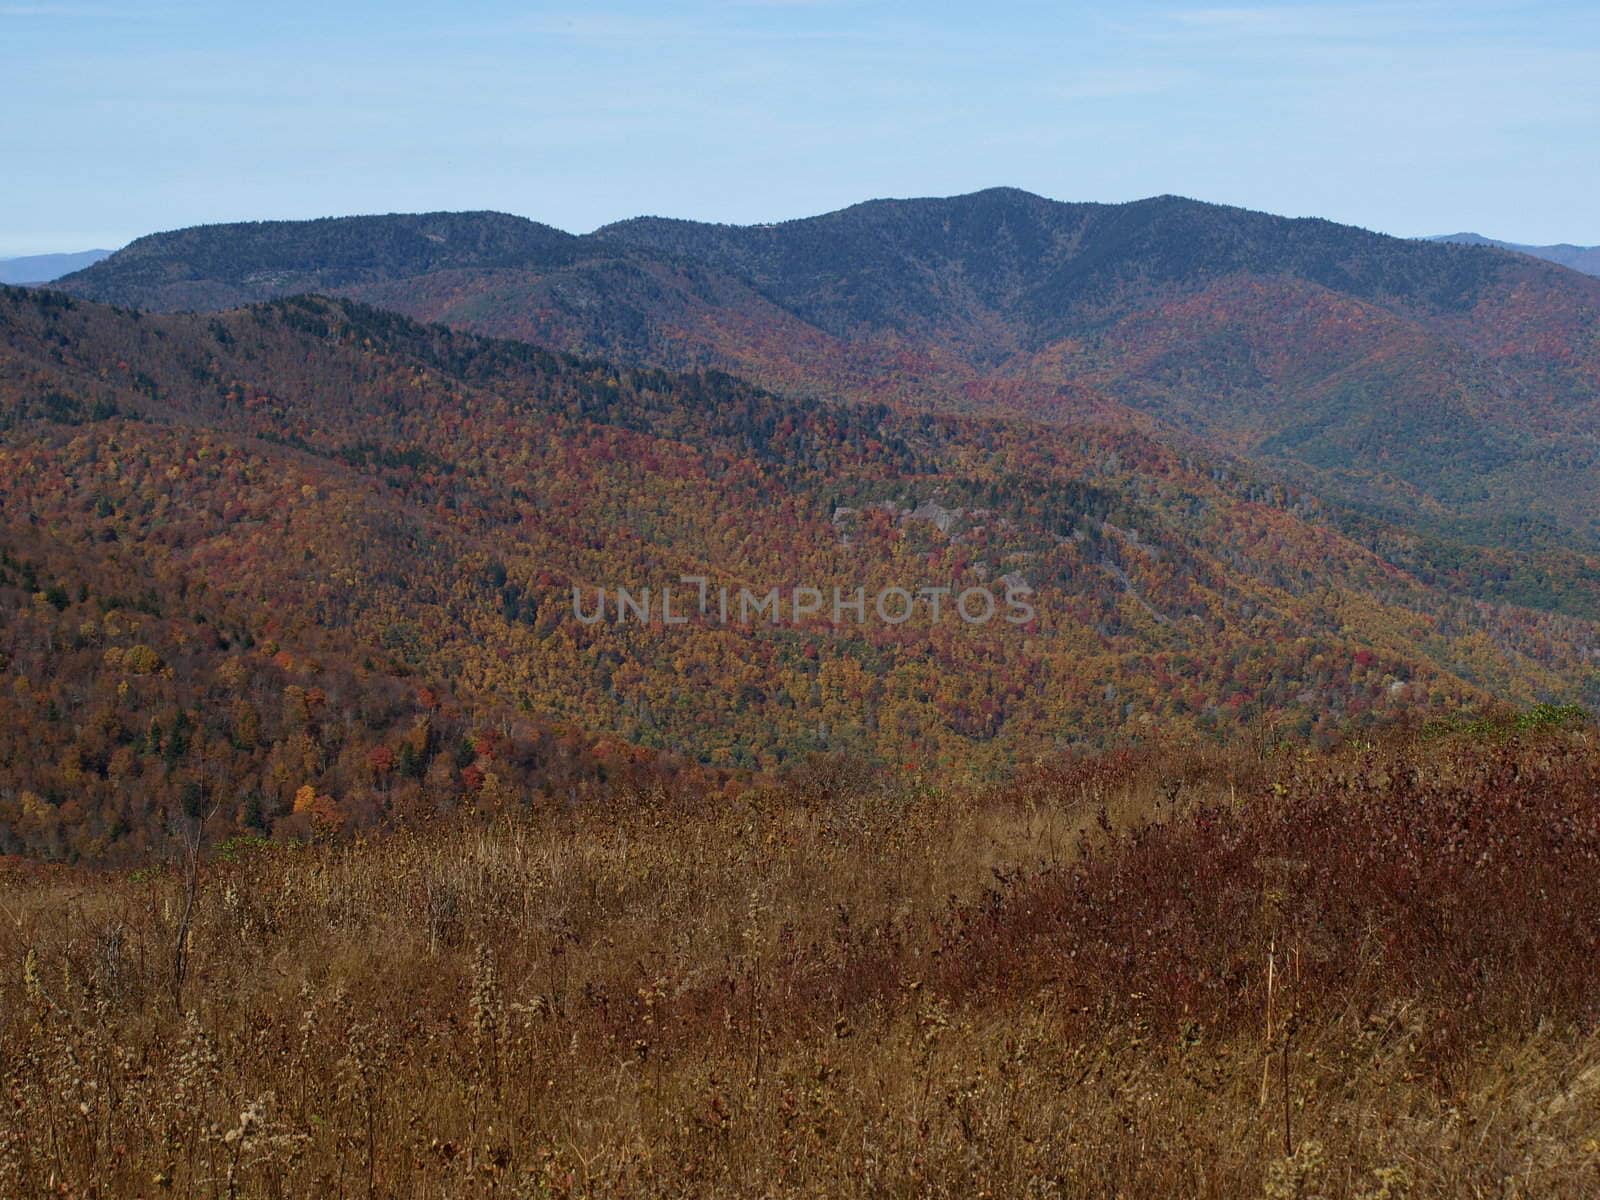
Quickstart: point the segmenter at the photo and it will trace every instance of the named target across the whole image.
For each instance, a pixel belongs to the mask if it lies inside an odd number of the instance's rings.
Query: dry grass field
[[[1600,751],[1589,727],[1411,739],[1332,751],[1145,752],[1034,770],[1003,788],[963,794],[825,763],[736,803],[641,795],[481,828],[427,828],[356,844],[225,845],[198,862],[116,875],[11,862],[0,887],[0,1195],[8,1197],[906,1196],[991,1197],[1579,1197],[1600,1192]]]

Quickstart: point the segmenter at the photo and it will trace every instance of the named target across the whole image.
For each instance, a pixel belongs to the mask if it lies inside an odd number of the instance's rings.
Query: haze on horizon
[[[1062,200],[1119,201],[1166,193],[1416,236],[1466,229],[1521,243],[1600,243],[1591,197],[1599,192],[1600,10],[1579,2],[1214,4],[1144,0],[1117,8],[1028,2],[991,6],[781,0],[656,4],[614,0],[591,4],[311,5],[295,0],[260,10],[157,0],[138,3],[0,2],[0,61],[10,96],[0,147],[12,184],[0,197],[0,257],[120,245],[143,233],[208,222],[444,209],[501,209],[577,232],[641,213],[746,223],[806,216],[877,196],[948,195],[1008,184]]]

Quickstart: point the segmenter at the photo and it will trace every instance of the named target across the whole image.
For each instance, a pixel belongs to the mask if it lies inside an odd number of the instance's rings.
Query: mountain
[[[63,280],[62,288],[117,304],[165,311],[225,308],[293,293],[347,289],[385,280],[414,277],[450,269],[559,264],[565,261],[578,238],[527,219],[491,212],[346,217],[304,221],[270,221],[204,226],[142,237],[98,263]]]
[[[1600,563],[1580,555],[1479,550],[1331,508],[1236,461],[1178,450],[1087,405],[1085,420],[1032,422],[782,396],[717,372],[634,368],[429,326],[348,300],[296,297],[214,315],[148,315],[42,291],[0,291],[0,596],[10,617],[0,632],[0,773],[8,780],[0,849],[94,856],[134,854],[169,817],[205,801],[240,829],[298,830],[316,821],[364,825],[465,805],[567,802],[594,787],[676,780],[704,792],[825,750],[983,775],[1055,750],[1150,736],[1218,736],[1255,722],[1318,736],[1506,699],[1596,699]],[[894,590],[947,589],[942,617],[921,602],[912,621],[878,620],[875,609]],[[864,599],[864,611],[794,613],[795,588]],[[782,619],[720,617],[722,588],[736,609],[777,589]],[[995,619],[965,622],[950,607],[966,591],[1000,598]],[[619,587],[646,600],[650,620],[620,619]],[[1010,589],[1027,586],[1031,613],[1011,622]],[[609,619],[588,622],[598,594],[611,596]],[[705,578],[709,604],[697,607],[688,577]]]
[[[727,370],[787,395],[889,403],[914,409],[1081,421],[1089,410],[1205,451],[1238,455],[1333,502],[1444,537],[1493,547],[1600,548],[1600,282],[1497,248],[1397,239],[1320,220],[1286,218],[1167,196],[1120,205],[1066,204],[1003,188],[953,198],[872,201],[826,215],[764,226],[722,226],[649,217],[623,222],[577,237],[490,213],[211,227],[153,236],[60,283],[74,295],[153,309],[214,308],[279,294],[329,290],[425,320],[638,365]]]
[[[749,278],[783,305],[839,336],[865,329],[955,333],[963,322],[1011,330],[1013,347],[974,346],[974,354],[1043,346],[1070,332],[1141,306],[1147,295],[1194,288],[1238,274],[1289,276],[1362,298],[1408,300],[1432,309],[1458,310],[1470,305],[1494,267],[1479,257],[1435,253],[1324,221],[1286,219],[1168,196],[1119,205],[1059,203],[1010,188],[945,199],[873,201],[819,217],[759,227],[732,227],[644,218],[602,228],[596,238],[668,251]]]
[[[1580,246],[1566,243],[1542,246],[1514,243],[1492,239],[1476,233],[1458,233],[1445,235],[1436,235],[1426,240],[1467,245],[1489,246],[1537,257],[1589,275],[1600,275],[1600,246]]]
[[[113,251],[96,249],[87,251],[0,258],[0,284],[35,284],[51,282],[63,276],[83,269],[109,256]]]

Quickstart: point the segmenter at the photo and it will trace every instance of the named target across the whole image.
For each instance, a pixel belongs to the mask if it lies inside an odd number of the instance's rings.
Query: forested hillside
[[[0,292],[0,593],[5,600],[0,636],[0,821],[9,849],[84,856],[131,854],[163,836],[176,813],[211,814],[216,832],[372,825],[463,806],[567,804],[597,785],[728,787],[828,751],[918,770],[984,775],[1056,750],[1163,735],[1228,736],[1244,729],[1322,737],[1504,699],[1595,701],[1595,622],[1484,597],[1521,587],[1593,613],[1593,562],[1434,547],[1377,520],[1347,534],[1350,515],[1226,461],[1179,453],[1126,422],[1028,423],[785,398],[720,374],[631,369],[431,327],[344,301],[299,298],[212,316],[144,316],[41,292]],[[874,618],[732,622],[695,612],[685,624],[577,620],[572,591],[661,589],[689,575],[737,591],[1032,588],[1028,622]]]

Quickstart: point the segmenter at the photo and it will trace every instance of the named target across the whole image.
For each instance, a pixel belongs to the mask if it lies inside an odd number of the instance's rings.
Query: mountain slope
[[[1315,499],[1119,428],[1036,425],[785,399],[722,375],[629,369],[429,327],[350,302],[300,299],[211,316],[140,316],[41,292],[0,292],[0,589],[15,617],[0,633],[9,729],[30,729],[33,741],[3,748],[7,778],[50,805],[88,789],[68,825],[113,846],[196,787],[215,788],[241,823],[305,820],[298,804],[353,822],[524,791],[555,800],[599,777],[660,770],[772,769],[818,749],[985,773],[1057,748],[1165,732],[1215,734],[1264,718],[1317,734],[1487,699],[1594,698],[1595,623],[1464,597],[1488,579],[1563,579],[1594,603],[1597,565],[1430,551],[1402,529],[1377,525],[1353,539]],[[971,624],[923,608],[904,624],[842,616],[729,622],[693,609],[683,575],[759,597],[800,587],[877,597],[888,588],[1033,588],[1032,619]],[[651,622],[577,619],[572,589],[655,594]],[[664,586],[692,613],[684,626],[661,619]],[[179,713],[208,751],[168,742]]]
[[[966,365],[1039,384],[1083,383],[1166,424],[1266,463],[1333,496],[1391,513],[1412,512],[1441,532],[1503,544],[1538,528],[1549,541],[1600,547],[1595,501],[1600,494],[1600,287],[1495,251],[1408,242],[1316,220],[1289,220],[1168,197],[1117,206],[1061,204],[999,188],[951,200],[870,202],[835,214],[768,227],[739,228],[645,219],[609,227],[596,235],[687,257],[750,279],[763,294],[852,346],[882,341],[953,350]],[[1048,391],[1023,401],[1034,414],[1050,413]]]

